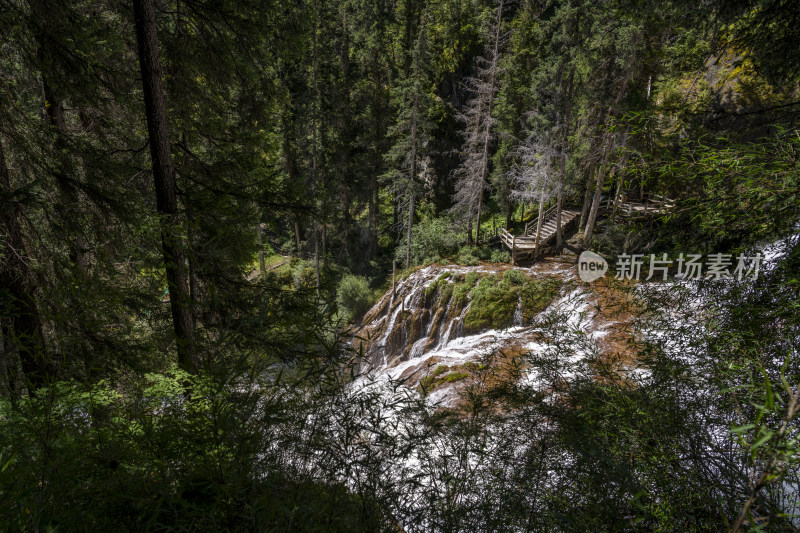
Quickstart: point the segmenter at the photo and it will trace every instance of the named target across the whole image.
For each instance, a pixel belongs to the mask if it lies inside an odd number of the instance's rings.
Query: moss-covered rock
[[[528,324],[559,295],[562,283],[559,278],[554,277],[531,279],[519,270],[509,270],[500,276],[484,276],[469,293],[470,307],[464,318],[464,333],[471,334],[490,329],[500,329],[508,327],[512,324],[517,307],[521,302],[523,323]]]
[[[471,302],[470,307],[464,318],[464,332],[469,334],[489,329],[497,329],[507,327],[511,325],[518,302],[519,294],[518,286],[512,284],[506,280],[499,280],[494,276],[488,276],[481,279],[471,293]]]
[[[418,391],[423,397],[444,383],[454,383],[466,378],[470,375],[461,371],[451,371],[450,367],[441,363],[430,373],[422,378],[419,384]]]
[[[553,301],[560,293],[563,283],[558,277],[547,277],[533,280],[530,280],[523,285],[520,291],[522,307],[522,315],[524,323],[529,323]]]

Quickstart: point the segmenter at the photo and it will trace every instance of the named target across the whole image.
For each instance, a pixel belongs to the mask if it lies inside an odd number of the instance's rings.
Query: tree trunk
[[[302,257],[301,250],[301,243],[300,228],[299,221],[296,217],[294,223],[294,228],[295,240],[297,251],[298,257]]]
[[[174,332],[176,337],[179,367],[190,372],[196,372],[199,366],[195,354],[193,324],[191,313],[191,298],[189,293],[184,254],[178,230],[180,226],[176,195],[175,172],[170,149],[165,99],[162,83],[162,74],[158,48],[158,40],[153,0],[133,0],[138,53],[141,72],[157,208],[161,225],[162,248],[170,298]]]
[[[591,204],[594,182],[593,178],[593,174],[595,170],[595,166],[591,166],[589,171],[589,175],[586,184],[579,225],[579,229],[584,229]]]
[[[13,388],[16,381],[16,362],[10,357],[15,351],[18,355],[22,370],[32,390],[41,387],[55,376],[55,365],[44,349],[41,322],[34,296],[36,289],[32,286],[26,245],[20,219],[22,215],[19,206],[15,202],[0,211],[0,222],[6,235],[0,255],[5,256],[0,268],[0,285],[8,291],[10,310],[5,347],[5,368],[9,372],[8,381]],[[0,189],[6,198],[13,198],[10,171],[7,165],[2,144],[0,142]]]
[[[596,177],[594,197],[584,233],[583,242],[583,248],[587,249],[591,245],[592,236],[598,213],[601,199],[601,194],[605,176],[603,172],[605,167],[609,151],[610,151],[611,137],[604,147],[602,160],[596,171]]]
[[[417,124],[418,102],[418,95],[415,94],[413,112],[411,136],[411,163],[409,181],[409,211],[408,216],[407,239],[406,268],[410,268],[411,263],[412,230],[415,205],[415,190],[417,159]]]
[[[493,110],[495,84],[496,84],[497,65],[499,50],[500,33],[504,1],[501,0],[497,8],[495,38],[490,77],[490,90],[486,121],[486,130],[484,140],[482,167],[480,178],[480,185],[478,195],[478,201],[476,221],[475,245],[480,245],[480,230],[483,202],[484,186],[485,186],[488,173],[489,155],[489,148],[491,124],[491,117]]]
[[[321,296],[320,295],[320,273],[319,250],[319,232],[317,226],[314,229],[314,248],[315,270],[315,275],[316,289],[317,297]]]
[[[540,243],[541,231],[543,225],[544,213],[544,205],[545,201],[544,199],[547,179],[543,181],[538,211],[537,225],[534,244],[534,252],[536,256],[539,256],[539,247]]]
[[[563,248],[562,219],[563,197],[563,189],[566,182],[566,164],[567,154],[568,134],[571,114],[569,104],[571,102],[574,73],[574,67],[570,73],[567,84],[567,94],[566,99],[567,105],[563,127],[562,136],[562,151],[561,158],[560,179],[558,187],[556,222],[556,250],[560,253]]]
[[[476,218],[475,239],[475,244],[477,247],[480,243],[480,229],[482,213],[483,203],[483,191],[482,189],[478,201],[478,205]],[[481,183],[484,183],[483,179]]]
[[[407,237],[406,267],[408,269],[411,265],[411,256],[412,234],[412,229],[415,206],[415,195],[413,191],[410,192],[409,207]]]
[[[613,206],[611,218],[612,223],[615,221],[617,212],[620,202],[620,198],[624,180],[624,171],[627,161],[627,151],[623,151],[622,160],[618,172],[619,175],[615,189],[615,195],[613,201]],[[623,150],[627,144],[627,129],[625,130],[623,142]],[[640,194],[640,201],[642,198]]]
[[[563,192],[563,177],[558,184],[556,215],[556,248],[559,253],[563,248],[562,223]],[[564,163],[562,158],[562,177],[563,175],[563,167]]]
[[[73,177],[75,171],[71,155],[72,150],[67,146],[67,128],[63,102],[57,96],[48,69],[52,66],[54,53],[52,38],[46,33],[53,24],[53,6],[42,0],[37,0],[30,3],[32,14],[39,23],[36,31],[37,53],[43,90],[46,123],[53,129],[54,139],[52,147],[52,156],[55,161],[53,174],[62,204],[58,210],[61,222],[68,229],[68,233],[75,236],[68,242],[70,261],[84,273],[88,270],[88,261],[86,255],[86,244],[81,233],[84,229],[79,222],[81,217],[77,216],[79,202],[79,197]]]
[[[597,182],[595,188],[594,196],[590,213],[589,214],[584,234],[583,243],[583,248],[587,248],[590,246],[595,223],[597,218],[597,214],[599,210],[599,206],[601,199],[601,193],[603,174],[599,169],[597,175]]]
[[[259,267],[259,271],[263,274],[265,270],[265,261],[264,257],[262,227],[261,222],[257,226],[258,251]]]

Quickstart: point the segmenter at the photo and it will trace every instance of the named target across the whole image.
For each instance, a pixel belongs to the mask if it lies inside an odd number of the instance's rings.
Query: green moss
[[[420,384],[418,388],[419,392],[424,396],[435,388],[436,384],[436,378],[430,375],[427,375],[421,379]]]
[[[464,319],[464,327],[466,332],[473,333],[492,328],[497,329],[507,327],[511,325],[518,301],[519,289],[516,285],[512,285],[508,280],[498,281],[496,276],[488,276],[481,279],[471,293],[471,306]]]
[[[434,303],[437,305],[446,305],[448,302],[452,294],[452,286],[453,284],[448,281],[451,276],[451,272],[444,272],[425,289],[423,294],[424,298],[424,305],[427,307],[432,307]],[[435,301],[434,298],[437,294],[439,295]]]
[[[445,282],[444,286],[442,286],[439,292],[439,297],[437,302],[437,306],[444,307],[448,304],[453,294],[454,290],[454,284],[452,283]]]
[[[475,372],[486,369],[487,365],[482,363],[480,364],[472,361],[468,361],[461,365],[464,370],[471,372]]]
[[[439,365],[432,371],[431,376],[435,377],[440,375],[450,370],[448,365]]]
[[[444,376],[444,380],[449,383],[457,382],[469,376],[468,374],[463,372],[452,372]]]
[[[456,283],[453,289],[453,304],[458,309],[462,309],[467,301],[467,297],[472,289],[473,289],[480,276],[477,272],[469,272],[462,282]]]
[[[450,367],[446,365],[438,365],[431,373],[423,377],[420,381],[418,391],[423,397],[444,383],[453,383],[459,381],[468,377],[468,374],[464,372],[449,372]]]
[[[527,323],[531,321],[535,316],[546,308],[560,293],[562,282],[559,278],[551,277],[527,281],[520,291],[522,303],[522,308],[523,320]]]

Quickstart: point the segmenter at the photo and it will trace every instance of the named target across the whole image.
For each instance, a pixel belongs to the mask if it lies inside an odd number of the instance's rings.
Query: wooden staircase
[[[538,217],[537,220],[530,221],[526,226],[524,235],[518,236],[513,235],[505,229],[501,229],[500,234],[501,241],[511,251],[512,257],[512,263],[513,265],[519,255],[528,255],[535,254],[537,250],[536,241],[536,232]],[[556,210],[555,206],[545,212],[538,246],[540,249],[550,243],[556,236],[556,223],[557,221]],[[564,208],[561,213],[561,225],[563,231],[571,224],[577,220],[580,215],[580,211]]]

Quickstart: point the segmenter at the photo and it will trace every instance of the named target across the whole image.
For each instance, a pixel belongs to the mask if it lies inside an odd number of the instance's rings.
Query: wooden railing
[[[526,224],[525,229],[525,235],[531,235],[536,230],[536,226],[538,223],[538,217],[534,220],[533,220]],[[544,225],[549,217],[556,212],[557,208],[557,204],[547,210],[544,214],[542,218],[542,225]]]

